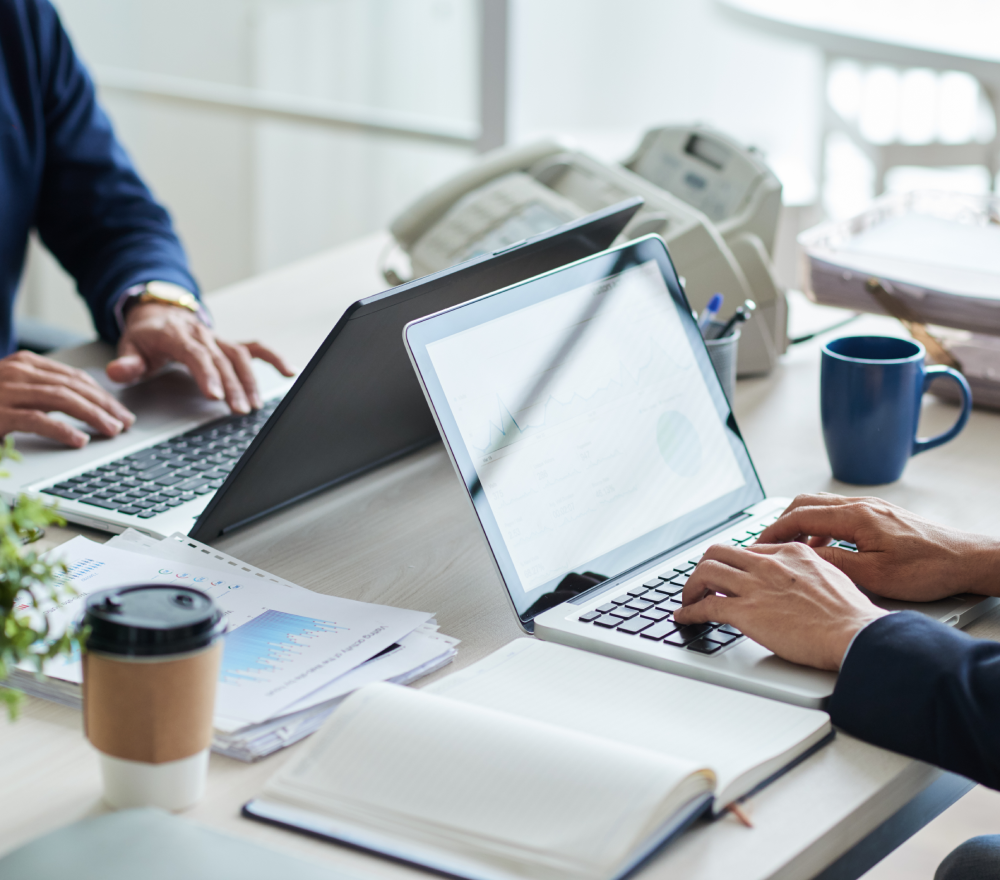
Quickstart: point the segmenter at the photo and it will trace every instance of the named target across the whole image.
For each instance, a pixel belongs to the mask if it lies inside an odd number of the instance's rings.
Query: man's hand
[[[21,351],[0,359],[0,436],[15,431],[35,433],[78,448],[87,444],[90,435],[50,416],[46,413],[61,412],[80,420],[106,436],[116,436],[135,422],[135,416],[84,372],[29,352]]]
[[[723,545],[711,546],[684,587],[683,606],[673,614],[677,624],[693,624],[714,621],[730,624],[786,660],[827,670],[837,670],[854,635],[868,623],[887,613],[869,601],[842,572],[819,557],[814,550],[800,543],[781,545],[755,545],[747,549]]]
[[[118,346],[118,357],[107,365],[107,375],[115,382],[134,382],[158,370],[170,361],[177,361],[187,366],[203,394],[210,399],[225,400],[234,412],[244,414],[263,405],[251,368],[252,358],[259,358],[273,365],[284,376],[293,376],[294,372],[281,357],[258,343],[234,344],[223,342],[190,311],[174,306],[155,303],[140,303],[129,309],[125,319],[125,328]]]
[[[824,559],[834,564],[856,583],[874,593],[889,598],[912,601],[932,601],[963,592],[1000,596],[1000,541],[939,526],[879,498],[848,498],[830,494],[798,496],[777,521],[760,535],[758,544],[806,542]],[[856,544],[858,553],[828,546],[835,539]]]

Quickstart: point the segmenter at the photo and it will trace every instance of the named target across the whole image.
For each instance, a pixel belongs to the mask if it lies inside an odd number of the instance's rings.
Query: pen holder
[[[712,362],[727,398],[731,405],[734,399],[737,365],[737,356],[738,344],[741,332],[737,325],[728,336],[720,339],[706,339],[705,343]],[[719,322],[711,322],[710,328],[716,330],[722,328],[723,324]]]

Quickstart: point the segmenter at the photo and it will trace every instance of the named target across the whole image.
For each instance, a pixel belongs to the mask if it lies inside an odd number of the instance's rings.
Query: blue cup
[[[842,482],[863,485],[875,485],[893,482],[900,477],[909,457],[949,442],[965,427],[971,411],[972,397],[968,383],[958,371],[946,366],[925,366],[925,349],[917,342],[893,337],[858,336],[834,339],[822,347],[821,410],[824,439],[834,477]],[[957,382],[962,398],[962,410],[955,424],[941,435],[927,439],[916,438],[922,397],[930,382],[942,376]]]

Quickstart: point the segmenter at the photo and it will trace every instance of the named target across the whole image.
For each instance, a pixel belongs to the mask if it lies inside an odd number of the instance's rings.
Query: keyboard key
[[[703,624],[695,625],[677,626],[675,632],[664,640],[673,645],[683,646],[700,638],[711,631],[711,627]]]
[[[697,565],[700,561],[700,558],[696,560],[689,560],[686,565],[680,566],[676,566],[674,570],[676,573],[681,574],[690,573]]]
[[[50,495],[73,500],[83,498],[85,497],[87,493],[64,489],[59,489],[52,487],[54,488],[43,489],[42,491]]]
[[[156,504],[152,509],[154,512],[159,513],[165,512],[170,509],[167,505],[163,504]]]
[[[624,593],[623,595],[612,598],[611,602],[616,605],[622,605],[626,604],[631,601],[632,601],[632,597]]]
[[[622,620],[630,619],[638,614],[638,611],[630,609],[626,606],[617,606],[610,614]]]
[[[644,601],[648,601],[655,604],[661,602],[670,597],[670,593],[660,590],[648,592],[642,597]]]
[[[701,638],[692,642],[687,645],[688,649],[699,653],[708,654],[714,653],[724,647],[718,643],[705,638]]]
[[[593,621],[595,625],[606,628],[615,628],[623,622],[620,618],[610,615],[604,615]]]
[[[649,591],[644,584],[643,586],[633,588],[627,591],[628,596],[637,597],[642,596]]]
[[[628,634],[636,634],[653,625],[653,622],[641,617],[637,617],[624,623],[618,627],[618,632],[624,632]]]
[[[741,636],[725,633],[720,630],[715,630],[707,636],[703,637],[724,646],[727,645],[737,640]]]
[[[180,498],[170,498],[166,503],[168,507],[172,508],[180,505],[186,502],[185,500]]]
[[[664,620],[641,632],[641,636],[653,640],[660,640],[674,632],[676,628],[672,621]]]
[[[134,515],[140,513],[140,509],[135,507],[129,506],[124,506],[119,508],[119,512],[130,515]]]
[[[597,611],[603,614],[609,613],[610,611],[614,610],[617,606],[611,603],[607,603],[596,608]]]
[[[736,636],[742,635],[741,631],[732,626],[728,624],[724,624],[718,628],[722,632],[729,634],[738,635]]]
[[[177,488],[183,491],[196,491],[206,482],[200,474],[199,476],[191,478],[178,484]]]
[[[597,610],[588,612],[587,612],[579,616],[578,620],[585,622],[591,622],[595,620],[602,615]]]
[[[652,589],[657,587],[661,584],[661,580],[658,576],[657,578],[644,582],[642,586],[648,589]]]
[[[114,502],[102,499],[92,498],[89,497],[81,499],[82,503],[99,507],[104,509],[117,511],[120,505]]]
[[[161,466],[144,471],[142,476],[144,480],[150,481],[157,480],[172,473],[173,469],[169,465],[161,464]]]
[[[683,586],[687,581],[690,577],[690,574],[677,574],[671,579],[670,583],[676,585]]]
[[[170,487],[179,484],[184,480],[183,476],[172,475],[168,474],[157,479],[155,482],[157,486],[166,487]]]
[[[625,606],[623,606],[638,612],[642,612],[653,606],[652,602],[641,599],[634,599]]]
[[[654,621],[666,619],[670,617],[670,612],[666,610],[657,608],[655,607],[643,612],[641,616]]]
[[[150,510],[140,512],[137,516],[140,518],[146,519],[151,518],[157,515],[156,513]]]
[[[145,500],[134,500],[131,506],[137,507],[141,509],[146,510],[151,508],[155,506],[152,502]]]

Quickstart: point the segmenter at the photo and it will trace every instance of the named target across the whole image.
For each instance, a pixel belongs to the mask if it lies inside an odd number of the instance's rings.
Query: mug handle
[[[914,455],[932,449],[949,441],[959,434],[965,426],[970,416],[972,405],[972,395],[970,387],[964,376],[958,371],[950,367],[942,365],[935,365],[927,368],[924,375],[923,391],[926,391],[929,385],[934,379],[946,376],[957,383],[962,397],[962,410],[954,425],[946,431],[934,437],[923,439],[915,438],[911,455]]]

